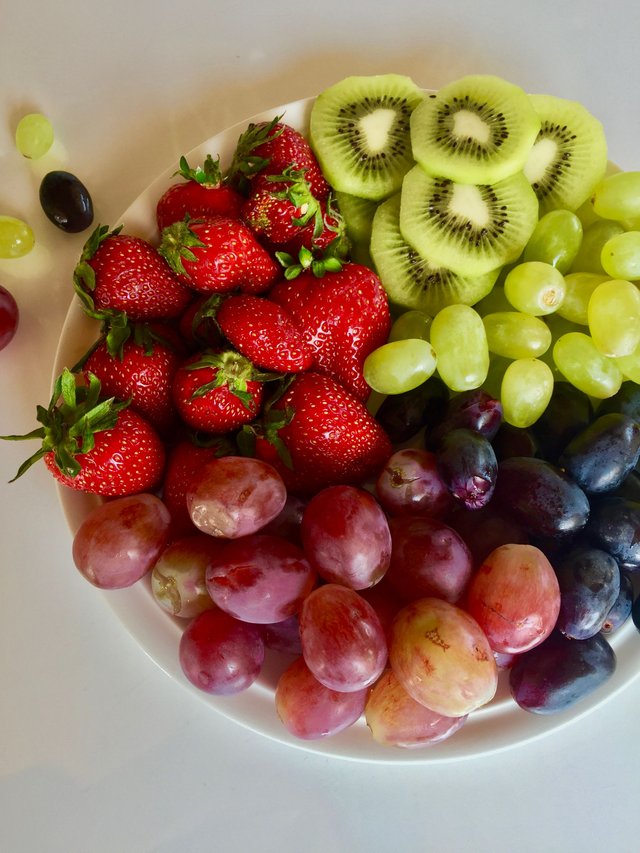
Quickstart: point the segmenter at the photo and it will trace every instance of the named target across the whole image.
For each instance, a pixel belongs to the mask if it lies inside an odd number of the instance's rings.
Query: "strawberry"
[[[207,155],[203,165],[192,169],[184,156],[180,160],[180,169],[174,174],[182,176],[185,180],[169,187],[158,201],[156,209],[156,220],[160,231],[177,221],[182,221],[187,214],[192,218],[206,218],[213,215],[222,215],[239,219],[243,200],[243,196],[222,179],[219,157],[214,161],[211,155]]]
[[[216,294],[201,294],[191,303],[180,317],[178,326],[181,336],[190,350],[199,350],[219,347],[222,340],[216,317],[220,302],[220,296]]]
[[[240,136],[228,175],[229,180],[244,191],[248,191],[257,176],[279,175],[289,168],[296,170],[305,170],[306,178],[310,185],[313,196],[320,201],[327,198],[330,188],[323,175],[317,160],[307,140],[296,130],[280,121],[281,117],[277,116],[272,121],[249,125],[246,131]]]
[[[223,300],[217,314],[217,321],[222,332],[234,348],[251,360],[255,366],[263,369],[282,373],[299,372],[309,369],[313,363],[313,351],[310,345],[305,342],[285,309],[264,297],[247,294],[236,294]]]
[[[173,376],[184,354],[184,350],[178,351],[170,342],[176,334],[172,328],[163,328],[159,323],[152,327],[147,324],[126,325],[117,327],[117,334],[107,326],[100,338],[81,363],[83,371],[97,376],[101,383],[103,395],[131,401],[131,408],[147,419],[165,437],[175,424],[177,417],[171,394]]]
[[[147,320],[173,318],[179,315],[191,301],[193,294],[173,274],[163,259],[152,245],[140,238],[120,233],[121,227],[110,231],[108,226],[98,226],[88,239],[83,248],[80,259],[74,271],[74,286],[87,312],[104,320],[105,312],[117,311],[125,312],[131,320]]]
[[[268,297],[287,310],[306,342],[313,348],[315,363],[318,370],[331,376],[341,383],[360,400],[365,400],[371,392],[363,376],[363,364],[368,354],[387,341],[391,323],[388,301],[385,290],[376,274],[365,266],[347,262],[337,272],[327,272],[322,278],[316,278],[311,270],[303,271],[297,278],[280,282],[271,291]]]
[[[13,480],[20,476],[42,457],[46,466],[57,481],[72,489],[104,496],[122,496],[153,490],[161,480],[165,459],[164,445],[151,425],[136,412],[127,408],[128,403],[102,398],[100,381],[90,374],[87,385],[77,385],[77,377],[66,368],[55,384],[52,398],[47,409],[39,406],[37,418],[42,426],[23,436],[2,436],[10,440],[41,439],[41,448],[22,464]]]
[[[164,230],[159,252],[166,260],[181,282],[200,292],[226,292],[238,289],[248,292],[261,292],[269,289],[278,277],[281,269],[278,263],[260,243],[244,223],[226,217],[218,216],[209,219],[175,223]]]
[[[222,437],[216,437],[205,442],[192,438],[183,438],[168,451],[161,498],[171,513],[171,538],[175,539],[195,530],[187,508],[186,495],[193,479],[204,464],[212,459],[237,452],[231,442]]]
[[[258,373],[248,359],[233,350],[216,351],[195,354],[187,358],[177,369],[172,386],[172,393],[175,405],[184,423],[193,429],[215,434],[222,434],[230,432],[253,420],[261,409],[264,393],[263,381],[267,376]]]
[[[282,394],[267,408],[261,423],[245,428],[243,439],[255,441],[253,451],[257,457],[274,465],[283,478],[288,490],[298,495],[310,495],[331,484],[357,484],[376,474],[392,453],[392,445],[387,435],[361,402],[331,377],[310,371],[295,376]]]

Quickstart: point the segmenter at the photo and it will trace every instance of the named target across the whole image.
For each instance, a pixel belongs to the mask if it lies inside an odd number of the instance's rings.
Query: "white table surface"
[[[0,451],[0,850],[12,853],[189,853],[198,851],[479,851],[631,851],[637,849],[640,678],[588,716],[539,741],[488,757],[447,764],[392,766],[356,764],[280,746],[218,715],[158,669],[122,628],[104,597],[79,577],[70,560],[70,540],[51,480],[41,464],[18,483],[6,485],[28,448],[1,442]],[[0,261],[0,281],[14,293],[22,313],[17,337],[0,355],[0,434],[31,430],[37,404],[48,401],[52,359],[71,294],[71,272],[86,236],[57,232],[38,208],[37,193],[42,167],[20,159],[13,145],[14,124],[25,111],[44,111],[53,121],[66,167],[83,179],[93,194],[97,221],[112,224],[154,177],[208,136],[263,109],[313,94],[350,73],[409,73],[423,87],[436,87],[467,72],[497,72],[533,92],[547,92],[582,101],[605,123],[612,158],[625,168],[640,168],[640,6],[635,2],[512,0],[396,0],[250,3],[195,0],[183,5],[165,0],[20,0],[0,0],[0,211],[27,219],[35,230],[39,249],[22,261]]]

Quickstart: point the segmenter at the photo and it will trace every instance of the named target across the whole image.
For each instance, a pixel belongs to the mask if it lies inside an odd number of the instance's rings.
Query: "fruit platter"
[[[57,480],[78,571],[103,593],[134,639],[165,672],[224,716],[283,744],[343,758],[394,763],[451,761],[505,749],[555,731],[594,709],[637,676],[639,659],[640,471],[640,173],[619,171],[608,161],[604,128],[583,106],[552,95],[530,95],[497,76],[472,75],[433,92],[398,74],[347,78],[314,97],[267,110],[207,140],[159,176],[113,226],[100,223],[90,234],[72,276],[75,289],[56,355],[50,404],[38,407],[38,427],[26,437],[42,443],[18,473],[41,459]]]

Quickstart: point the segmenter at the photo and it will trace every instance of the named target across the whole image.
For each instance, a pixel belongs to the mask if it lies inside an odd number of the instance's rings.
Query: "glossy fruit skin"
[[[0,350],[4,349],[14,337],[18,327],[20,314],[18,306],[14,297],[6,288],[0,285]]]
[[[618,598],[620,591],[620,571],[614,557],[599,549],[584,547],[578,547],[571,550],[555,564],[560,589],[561,599],[560,610],[556,627],[566,636],[572,639],[587,639],[600,631],[608,614]]]
[[[438,471],[436,454],[419,448],[405,448],[392,453],[377,478],[375,488],[378,501],[389,515],[425,514],[433,518],[443,518],[455,507],[455,501]]]
[[[567,382],[556,382],[550,401],[545,411],[534,425],[530,428],[540,445],[541,453],[547,461],[556,462],[559,455],[570,440],[590,424],[593,416],[593,406],[587,395]]]
[[[232,695],[247,689],[259,676],[264,660],[264,644],[259,627],[242,622],[217,608],[203,612],[192,620],[183,633],[179,647],[179,658],[182,669],[189,681],[201,690],[214,695]]]
[[[632,581],[630,575],[624,572],[620,572],[620,590],[615,602],[607,614],[601,629],[601,632],[606,635],[617,631],[627,620],[631,614],[634,596],[634,590]]]
[[[470,429],[458,428],[444,434],[439,442],[436,455],[439,473],[453,497],[469,509],[476,509],[487,505],[493,495],[496,485],[498,473],[498,465],[494,450],[489,440],[482,435]]]
[[[153,567],[151,574],[151,590],[155,601],[165,610],[173,616],[184,619],[190,619],[215,606],[206,588],[206,571],[210,560],[216,546],[215,540],[194,530],[190,535],[175,539],[165,547]]]
[[[630,381],[624,381],[616,394],[605,400],[598,406],[597,413],[599,415],[615,412],[619,412],[628,416],[636,421],[640,421],[640,386],[634,382]]]
[[[371,587],[383,577],[389,566],[391,554],[391,535],[385,514],[375,499],[367,490],[353,486],[344,485],[328,487],[314,495],[305,508],[301,528],[302,545],[311,564],[321,577],[328,582],[342,584],[352,589],[358,590]]]
[[[621,413],[612,413],[599,416],[588,426],[571,439],[560,456],[559,463],[583,490],[590,494],[610,492],[617,488],[636,465],[640,456],[640,423]]]
[[[68,233],[77,233],[83,231],[91,225],[94,217],[93,202],[90,194],[85,185],[74,174],[64,171],[53,171],[46,174],[40,185],[39,192],[39,199],[43,210],[48,218],[55,226]]]
[[[490,441],[494,438],[503,421],[502,404],[483,389],[474,389],[469,391],[464,391],[450,398],[443,416],[437,425],[426,433],[427,446],[436,449],[443,438],[453,430],[461,428],[472,430]]]
[[[509,680],[511,693],[518,706],[530,712],[540,714],[563,712],[602,686],[614,672],[616,667],[615,653],[601,633],[585,640],[572,640],[565,637],[559,632],[554,632],[543,644],[517,658],[510,671]]]
[[[56,465],[53,452],[47,453],[44,457],[45,464],[57,481],[72,489],[107,496],[123,496],[145,491],[152,491],[160,482],[164,468],[165,454],[164,445],[153,427],[133,410],[125,409],[119,414],[115,427],[95,433],[95,446],[89,452],[76,456],[81,469],[75,477],[62,473]]]
[[[607,495],[594,502],[585,533],[595,545],[613,556],[621,567],[632,571],[640,569],[640,502],[628,500],[622,497]]]
[[[555,537],[578,532],[585,526],[589,517],[590,507],[587,496],[581,488],[557,467],[541,459],[530,457],[513,457],[499,463],[495,495],[495,499],[500,506],[534,536]]]
[[[231,187],[221,184],[213,186],[205,183],[201,184],[194,180],[187,180],[175,184],[168,188],[158,201],[156,209],[156,218],[159,231],[178,221],[182,221],[187,214],[193,219],[206,218],[217,215],[239,219],[243,201],[243,197]]]
[[[439,377],[433,376],[413,390],[387,397],[382,403],[375,414],[376,419],[385,430],[394,443],[402,443],[412,438],[424,427],[428,431],[438,423],[444,415],[449,398],[449,390]]]

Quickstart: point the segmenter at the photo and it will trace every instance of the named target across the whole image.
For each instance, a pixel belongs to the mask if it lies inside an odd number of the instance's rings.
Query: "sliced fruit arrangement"
[[[100,328],[87,354],[57,379],[49,405],[37,409],[38,428],[20,438],[41,442],[17,477],[41,457],[59,483],[108,498],[87,517],[74,538],[73,560],[84,577],[102,589],[124,588],[147,576],[159,607],[185,622],[178,657],[187,680],[215,696],[243,691],[261,675],[266,654],[288,652],[274,697],[277,713],[290,734],[305,739],[333,736],[364,717],[377,744],[406,748],[432,745],[454,735],[474,712],[492,700],[501,677],[519,707],[544,714],[566,709],[607,682],[617,662],[606,636],[628,622],[640,568],[640,172],[607,172],[606,144],[600,123],[581,106],[554,96],[527,95],[517,86],[490,75],[468,76],[429,94],[401,74],[346,78],[319,95],[312,106],[308,138],[281,116],[246,127],[227,169],[210,154],[195,168],[181,158],[179,178],[157,201],[155,242],[100,224],[86,242],[73,276],[79,303]],[[130,558],[114,561],[114,547],[124,543]]]

